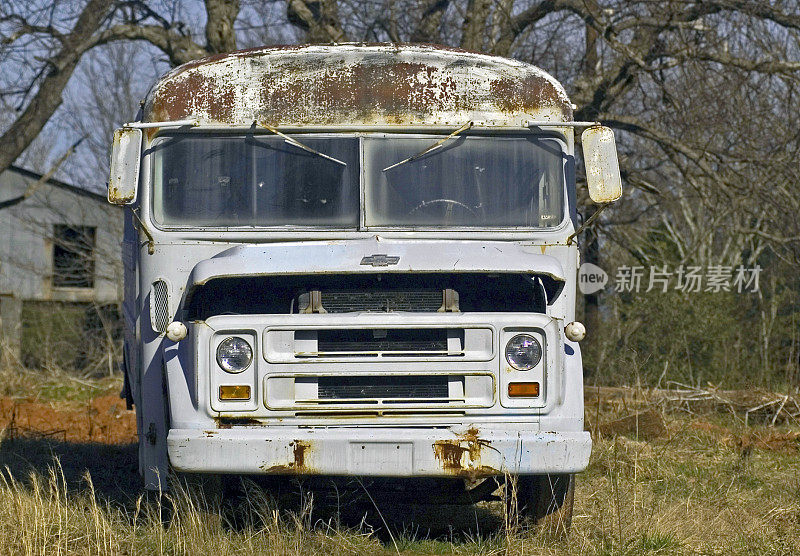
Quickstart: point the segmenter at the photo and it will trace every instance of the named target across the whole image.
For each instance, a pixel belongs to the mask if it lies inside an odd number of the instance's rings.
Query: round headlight
[[[243,371],[248,368],[252,361],[253,352],[249,343],[244,338],[234,336],[224,339],[218,346],[216,356],[217,361],[220,367],[227,372],[232,373],[238,373]]]
[[[514,368],[518,370],[529,370],[536,366],[541,360],[542,356],[542,347],[538,340],[529,334],[520,334],[515,336],[507,343],[505,351],[505,356],[509,364]]]

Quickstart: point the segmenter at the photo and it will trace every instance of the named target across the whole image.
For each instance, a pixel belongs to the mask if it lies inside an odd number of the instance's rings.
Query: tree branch
[[[610,126],[628,131],[640,136],[656,142],[665,147],[684,156],[693,162],[709,176],[718,176],[718,173],[711,167],[706,159],[706,152],[693,149],[686,144],[670,137],[663,132],[633,118],[617,116],[613,116],[604,118],[604,122]]]
[[[287,17],[290,23],[306,32],[308,42],[316,43],[325,42],[345,42],[347,38],[338,15],[338,8],[336,0],[287,0]]]
[[[750,60],[733,56],[724,52],[693,51],[675,56],[679,61],[700,61],[718,63],[730,67],[734,67],[748,71],[771,74],[787,74],[796,72],[800,72],[800,61],[766,60]]]
[[[173,28],[166,29],[156,25],[145,25],[119,24],[99,33],[90,39],[91,47],[109,43],[119,40],[143,40],[155,46],[167,55],[171,64],[175,66],[209,55],[209,51],[196,43],[189,37],[179,33]]]
[[[38,34],[49,36],[61,41],[65,38],[63,34],[51,25],[42,26],[29,23],[25,18],[16,14],[11,15],[0,18],[0,23],[13,22],[18,25],[17,30],[7,36],[0,39],[0,44],[7,45],[11,44],[20,38],[27,35]]]
[[[42,80],[36,93],[24,111],[0,137],[0,174],[7,169],[38,135],[62,101],[62,93],[72,75],[77,64],[87,47],[93,34],[99,29],[111,10],[113,0],[89,0],[81,12],[71,32],[62,38],[60,50],[48,61],[50,68]]]
[[[800,15],[789,14],[773,7],[772,2],[758,1],[757,2],[742,0],[705,0],[701,3],[709,8],[713,8],[718,11],[735,11],[761,19],[772,21],[783,27],[800,30]]]

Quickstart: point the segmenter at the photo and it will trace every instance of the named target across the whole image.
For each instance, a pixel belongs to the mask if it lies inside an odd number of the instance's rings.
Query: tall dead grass
[[[308,522],[309,507],[294,514],[279,512],[266,493],[255,491],[248,497],[247,507],[237,513],[242,522],[234,525],[226,521],[220,512],[198,502],[181,490],[160,503],[141,495],[130,508],[119,507],[103,501],[96,496],[91,477],[85,475],[85,488],[78,494],[70,491],[60,466],[55,464],[46,476],[31,474],[26,481],[11,478],[5,472],[0,480],[0,553],[7,555],[85,554],[90,555],[157,554],[227,555],[250,554],[302,555],[309,554],[364,554],[384,551],[379,541],[363,533],[323,524],[311,528]]]
[[[589,470],[579,476],[572,530],[569,539],[540,535],[504,515],[504,503],[484,504],[481,509],[495,512],[496,526],[455,531],[458,511],[468,514],[475,508],[438,507],[425,517],[452,527],[449,534],[429,535],[409,511],[380,499],[365,503],[357,510],[380,512],[380,519],[364,518],[359,522],[315,518],[313,496],[292,511],[280,507],[269,493],[252,485],[238,504],[234,518],[227,512],[180,490],[170,496],[170,503],[161,505],[142,497],[125,507],[107,502],[95,493],[91,477],[85,476],[82,490],[68,485],[57,463],[46,474],[12,478],[6,472],[0,482],[0,553],[13,555],[88,554],[294,555],[385,554],[584,554],[588,555],[679,554],[800,554],[800,458],[792,452],[745,451],[708,428],[687,419],[671,424],[671,437],[650,443],[622,437],[597,441]]]

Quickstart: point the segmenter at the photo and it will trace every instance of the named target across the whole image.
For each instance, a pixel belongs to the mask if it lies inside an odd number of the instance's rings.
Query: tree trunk
[[[484,44],[486,25],[488,18],[491,5],[491,0],[469,0],[462,29],[461,48],[474,51],[482,51]]]
[[[597,32],[591,27],[587,25],[585,29],[585,53],[582,70],[584,81],[589,82],[599,70],[599,59],[597,51]],[[584,232],[584,241],[582,245],[582,262],[600,266],[600,255],[599,240],[596,227],[590,226]],[[599,329],[600,320],[599,307],[599,292],[584,296],[584,323],[590,337]],[[592,217],[598,209],[590,200],[584,215],[584,222]]]
[[[234,24],[240,10],[239,0],[205,0],[207,15],[206,33],[207,49],[210,53],[222,53],[236,50],[236,38]]]
[[[439,36],[439,28],[444,14],[449,4],[449,0],[427,0],[421,4],[421,14],[417,25],[410,36],[411,42],[424,43],[431,43],[438,42]]]

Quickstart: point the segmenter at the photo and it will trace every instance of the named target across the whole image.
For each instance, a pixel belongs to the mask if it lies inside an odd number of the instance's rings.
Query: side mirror
[[[139,176],[141,150],[142,144],[142,130],[135,128],[121,128],[114,131],[111,156],[110,175],[108,186],[108,201],[113,204],[120,205],[130,204],[135,201]]]
[[[584,130],[581,137],[589,194],[592,201],[598,204],[610,203],[620,198],[622,194],[622,186],[616,147],[613,131],[609,128],[604,126],[593,126]]]

